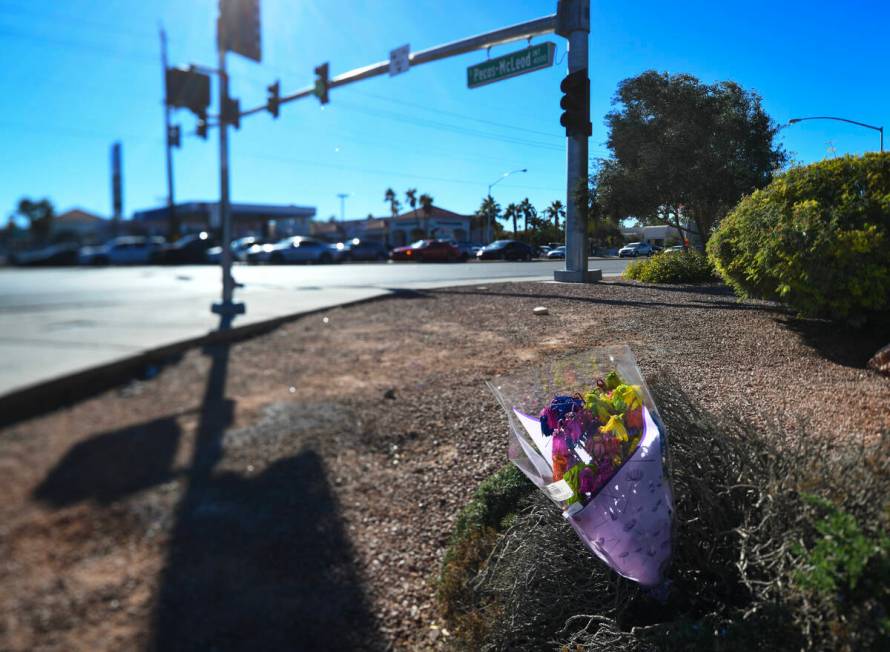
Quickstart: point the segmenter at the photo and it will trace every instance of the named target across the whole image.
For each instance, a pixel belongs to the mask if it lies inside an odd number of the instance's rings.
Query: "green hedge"
[[[714,270],[706,256],[695,250],[690,249],[682,252],[663,252],[649,259],[631,262],[626,268],[623,274],[624,278],[650,283],[701,283],[715,280]]]
[[[890,312],[890,153],[833,159],[792,169],[764,188],[743,199],[723,221],[708,242],[707,251],[718,272],[740,295],[784,301],[803,315],[861,322],[874,314]]]

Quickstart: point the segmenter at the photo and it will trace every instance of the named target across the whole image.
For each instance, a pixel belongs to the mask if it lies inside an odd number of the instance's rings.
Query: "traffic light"
[[[206,140],[208,136],[208,123],[206,115],[202,116],[204,117],[199,117],[196,128],[196,135],[202,139]]]
[[[268,96],[267,103],[267,109],[275,119],[279,117],[280,95],[280,82],[277,81],[267,87]]]
[[[210,76],[190,68],[167,68],[165,75],[166,89],[166,101],[169,106],[180,108],[187,108],[197,115],[205,112],[210,103]]]
[[[225,98],[220,115],[220,123],[230,124],[237,129],[240,129],[240,102],[238,99],[230,98]]]
[[[561,116],[560,123],[566,130],[566,136],[590,136],[592,132],[592,126],[589,119],[589,81],[586,68],[569,74],[562,82],[560,88],[564,95],[559,104],[564,111]]]
[[[259,0],[220,0],[219,8],[218,38],[221,49],[231,51],[242,55],[257,62],[261,61],[260,13]]]
[[[168,146],[171,147],[181,148],[181,130],[179,125],[171,125],[168,129]]]
[[[327,104],[329,101],[328,93],[329,89],[329,63],[325,62],[315,68],[316,80],[314,93],[319,99],[322,105]]]

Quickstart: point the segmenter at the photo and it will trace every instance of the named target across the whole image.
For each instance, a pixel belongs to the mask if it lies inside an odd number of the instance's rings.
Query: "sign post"
[[[544,42],[522,50],[488,60],[468,67],[467,72],[467,86],[471,89],[549,67],[553,65],[555,50],[555,44],[551,42]]]

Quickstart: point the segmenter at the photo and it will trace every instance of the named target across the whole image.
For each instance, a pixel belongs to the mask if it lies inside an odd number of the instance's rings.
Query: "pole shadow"
[[[253,478],[229,471],[213,471],[223,455],[222,436],[233,419],[233,402],[224,395],[229,352],[227,344],[207,347],[213,362],[203,400],[194,458],[187,474],[187,489],[178,507],[156,603],[150,650],[293,650],[386,649],[368,605],[349,539],[341,524],[337,502],[326,479],[323,460],[311,449],[274,463]]]

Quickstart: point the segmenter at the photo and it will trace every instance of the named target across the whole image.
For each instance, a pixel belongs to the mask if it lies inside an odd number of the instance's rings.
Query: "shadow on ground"
[[[103,433],[73,447],[35,490],[34,497],[56,509],[89,499],[105,505],[178,477],[185,483],[182,499],[176,509],[147,638],[153,650],[307,650],[386,649],[367,602],[349,538],[341,523],[337,501],[327,481],[324,462],[317,453],[306,448],[290,458],[275,461],[256,474],[219,470],[225,430],[233,423],[234,402],[225,395],[229,347],[219,343],[204,350],[211,359],[211,369],[199,410],[200,418],[193,456],[185,471],[171,472],[182,435],[174,415],[117,431]]]
[[[338,506],[327,481],[323,461],[313,450],[304,450],[295,456],[274,463],[253,478],[230,472],[213,472],[222,456],[222,435],[232,421],[233,403],[224,397],[228,347],[221,345],[207,349],[213,363],[203,402],[195,454],[188,476],[188,486],[178,509],[157,601],[152,648],[158,650],[298,650],[383,649],[354,564],[352,547],[340,522]]]
[[[107,504],[131,494],[167,481],[172,478],[171,469],[179,443],[181,432],[175,417],[168,416],[126,428],[98,435],[71,448],[34,491],[34,498],[55,507],[62,507],[89,500]]]
[[[865,369],[868,361],[881,347],[886,345],[890,339],[890,327],[886,324],[875,324],[859,329],[824,320],[788,318],[780,321],[784,326],[798,334],[803,342],[827,360],[843,366]]]

